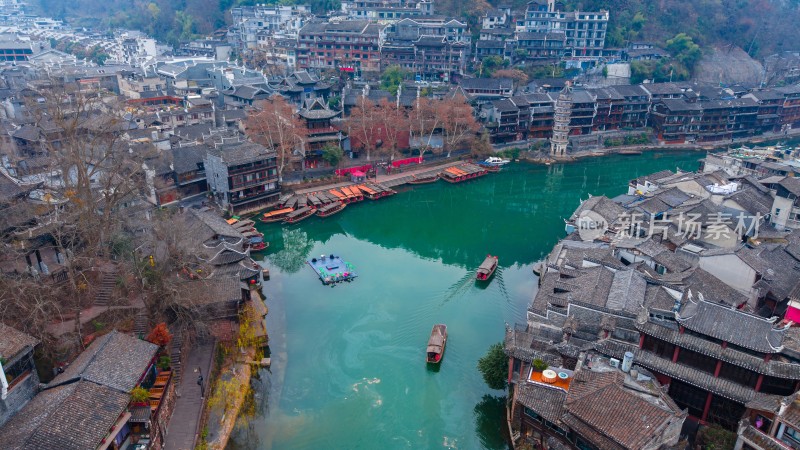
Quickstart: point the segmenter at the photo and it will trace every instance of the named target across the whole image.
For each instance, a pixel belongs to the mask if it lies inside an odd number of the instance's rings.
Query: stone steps
[[[111,298],[116,285],[117,266],[113,266],[113,270],[102,272],[100,283],[96,290],[93,306],[109,306],[111,302]]]

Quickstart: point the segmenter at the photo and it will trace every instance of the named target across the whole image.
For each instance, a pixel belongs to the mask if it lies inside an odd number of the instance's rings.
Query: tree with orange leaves
[[[148,335],[146,340],[161,347],[167,346],[171,340],[172,336],[169,332],[166,323],[162,322],[158,323]]]
[[[440,119],[442,123],[443,142],[444,148],[447,152],[447,157],[450,157],[453,150],[458,144],[468,141],[474,138],[479,126],[473,114],[473,108],[468,104],[463,96],[455,96],[441,100],[437,106],[437,115]]]
[[[347,127],[349,136],[361,145],[361,149],[365,152],[367,161],[370,161],[372,155],[376,150],[381,139],[379,131],[381,127],[381,122],[377,105],[365,96],[358,96],[357,105],[353,108],[347,121]]]
[[[377,106],[377,113],[376,117],[379,124],[379,134],[383,140],[383,144],[381,148],[381,153],[386,155],[393,160],[399,148],[401,136],[408,133],[408,117],[403,109],[398,107],[396,103],[391,102],[384,98],[380,100]]]
[[[260,102],[257,106],[258,112],[249,115],[245,123],[247,135],[254,141],[277,152],[277,172],[279,181],[282,181],[282,176],[285,169],[290,166],[293,155],[298,154],[304,159],[304,141],[307,131],[304,123],[295,112],[293,107],[282,96],[276,95],[270,99]]]
[[[439,101],[424,97],[417,99],[413,108],[409,113],[409,122],[411,135],[416,137],[420,140],[419,150],[420,158],[423,158],[425,153],[432,150],[431,141],[435,132],[441,128],[441,121],[437,111]]]

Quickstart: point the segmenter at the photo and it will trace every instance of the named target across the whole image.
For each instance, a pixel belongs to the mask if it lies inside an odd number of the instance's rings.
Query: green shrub
[[[539,371],[540,372],[545,370],[548,368],[548,364],[544,361],[540,359],[537,358],[532,361],[532,365],[535,371]]]
[[[146,402],[149,398],[149,391],[141,386],[136,386],[131,392],[131,402],[137,403]]]

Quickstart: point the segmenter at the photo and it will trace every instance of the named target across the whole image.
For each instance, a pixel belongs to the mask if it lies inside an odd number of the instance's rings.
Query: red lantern
[[[256,284],[256,280],[252,279],[250,280],[250,284]]]

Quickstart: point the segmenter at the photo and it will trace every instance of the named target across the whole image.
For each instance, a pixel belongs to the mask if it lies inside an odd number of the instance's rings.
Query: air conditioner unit
[[[615,358],[610,358],[609,361],[609,363],[612,367],[619,368],[620,362],[621,361]]]

